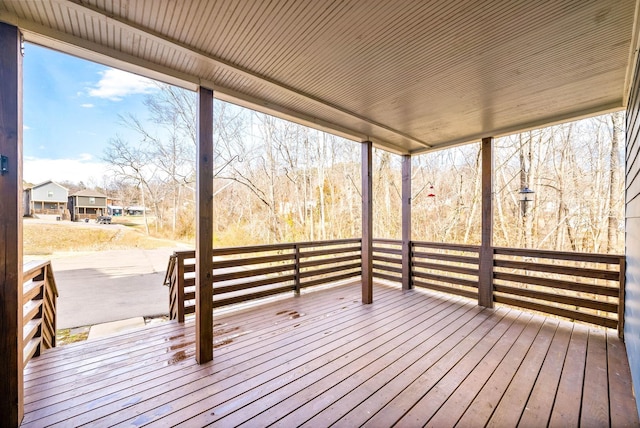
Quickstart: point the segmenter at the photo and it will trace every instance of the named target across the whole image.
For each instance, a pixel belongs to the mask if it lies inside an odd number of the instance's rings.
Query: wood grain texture
[[[490,308],[493,307],[493,205],[493,165],[494,161],[493,152],[493,137],[482,138],[481,146],[482,156],[482,198],[481,221],[481,241],[479,261],[479,267],[478,300],[479,305]]]
[[[196,361],[201,364],[213,360],[213,274],[212,261],[213,253],[212,249],[213,241],[213,140],[213,90],[201,86],[198,91],[197,142],[197,192],[196,255]]]
[[[372,181],[373,168],[372,161],[372,155],[373,145],[371,141],[365,141],[361,143],[362,150],[361,163],[361,173],[362,185],[361,189],[362,201],[362,217],[361,244],[362,266],[361,270],[362,284],[362,302],[366,304],[372,303],[373,299],[373,290],[372,286],[373,280],[373,221],[372,200],[373,196]]]
[[[412,279],[411,270],[411,210],[412,198],[411,194],[412,190],[411,182],[412,174],[412,158],[409,154],[402,157],[402,214],[401,212],[402,220],[402,286],[404,290],[410,290],[413,286],[411,280]]]
[[[262,2],[210,2],[202,0],[72,1],[3,1],[2,19],[25,27],[30,41],[88,59],[194,89],[201,81],[218,85],[219,98],[356,140],[369,139],[397,153],[411,153],[472,142],[486,135],[505,135],[623,107],[626,84],[625,75],[633,57],[634,1],[613,2],[603,9],[601,3],[560,0],[549,2],[481,2],[466,4],[444,0],[425,2],[352,2],[285,0]]]
[[[9,426],[17,426],[22,418],[23,412],[23,380],[22,367],[23,363],[22,322],[23,315],[22,270],[22,222],[21,213],[22,191],[22,56],[20,52],[20,33],[16,27],[0,22],[0,155],[8,157],[8,172],[0,177],[0,247],[0,361],[0,419]]]
[[[615,426],[637,426],[623,345],[613,330],[607,330],[606,340],[591,340],[587,359],[588,330],[582,326],[533,315],[509,308],[485,309],[476,305],[473,300],[427,291],[375,284],[376,301],[362,306],[360,282],[354,282],[219,315],[214,328],[214,363],[198,365],[192,357],[195,353],[195,323],[168,322],[115,336],[46,350],[25,369],[25,427],[90,425],[211,426],[362,426],[389,426],[399,421],[414,426],[481,426],[491,420],[512,425],[533,421],[543,427],[548,419],[552,426],[578,426],[583,393],[594,409],[609,408]],[[589,395],[583,385],[602,382],[609,393],[597,386]],[[609,370],[600,371],[604,357]]]

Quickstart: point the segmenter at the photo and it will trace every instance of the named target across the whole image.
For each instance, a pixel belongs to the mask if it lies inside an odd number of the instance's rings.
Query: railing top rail
[[[286,250],[294,250],[296,246],[302,248],[328,246],[344,244],[354,244],[362,242],[360,238],[350,238],[348,239],[342,239],[319,241],[312,241],[288,243],[258,245],[215,248],[213,250],[213,255],[215,256],[241,254],[260,252]],[[183,250],[179,251],[174,251],[174,256],[181,256],[184,258],[190,258],[195,257],[195,250]]]
[[[280,244],[267,244],[263,245],[241,246],[234,247],[214,248],[213,251],[214,256],[249,253],[256,252],[274,251],[283,250],[293,250],[295,243],[282,243]]]
[[[23,276],[28,276],[40,270],[47,265],[51,264],[50,260],[33,260],[35,261],[30,261],[23,264]]]
[[[41,271],[48,266],[51,266],[51,260],[33,260],[35,261],[30,261],[23,264],[23,278],[26,278],[27,281],[33,279]],[[51,291],[58,297],[58,292],[57,287],[53,273],[50,267],[46,272],[46,281],[49,283]]]
[[[297,242],[295,243],[299,248],[310,247],[315,247],[336,245],[345,244],[350,244],[361,243],[361,238],[349,238],[347,239],[339,239],[333,240],[315,241]]]
[[[475,245],[464,244],[442,243],[421,241],[411,241],[412,246],[431,248],[464,251],[475,252],[479,252],[481,246]]]
[[[524,249],[518,248],[494,247],[494,254],[505,255],[525,256],[554,259],[578,261],[611,264],[620,264],[621,260],[625,257],[624,255],[614,254],[583,253],[579,252],[571,252],[548,250]]]
[[[174,251],[173,255],[169,257],[174,257],[191,258],[195,257],[195,250],[177,250],[179,251]]]

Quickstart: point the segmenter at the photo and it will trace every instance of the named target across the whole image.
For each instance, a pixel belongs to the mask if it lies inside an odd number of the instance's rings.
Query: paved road
[[[168,315],[169,289],[162,285],[169,257],[175,248],[161,248],[150,250],[136,249],[87,253],[52,259],[52,265],[59,293],[58,304],[58,328],[69,328],[113,321],[140,316]]]

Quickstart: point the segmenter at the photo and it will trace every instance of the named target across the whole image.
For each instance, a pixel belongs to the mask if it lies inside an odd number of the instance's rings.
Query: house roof
[[[399,153],[417,153],[478,140],[486,136],[498,136],[570,119],[621,109],[626,104],[638,41],[636,24],[638,13],[637,0],[601,1],[455,1],[321,0],[223,1],[189,0],[144,0],[107,2],[100,0],[46,0],[38,1],[0,0],[0,20],[19,26],[28,41],[195,90],[199,84],[215,89],[215,97],[358,140],[371,139],[375,144]]]
[[[107,196],[95,190],[87,189],[83,189],[68,196],[92,197],[107,198]]]
[[[35,189],[42,187],[48,184],[54,184],[68,191],[69,190],[65,187],[52,180],[48,180],[35,185],[34,185],[30,188]]]

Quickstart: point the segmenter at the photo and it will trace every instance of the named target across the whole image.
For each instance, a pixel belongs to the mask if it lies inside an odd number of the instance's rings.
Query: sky
[[[105,181],[103,177],[110,175],[106,164],[101,158],[109,140],[117,135],[134,143],[137,135],[120,124],[119,114],[133,113],[144,121],[147,114],[143,103],[145,96],[156,90],[153,82],[148,79],[31,44],[26,44],[23,68],[23,102],[24,180],[33,184],[49,180],[78,182],[82,181],[87,185],[101,185]]]

